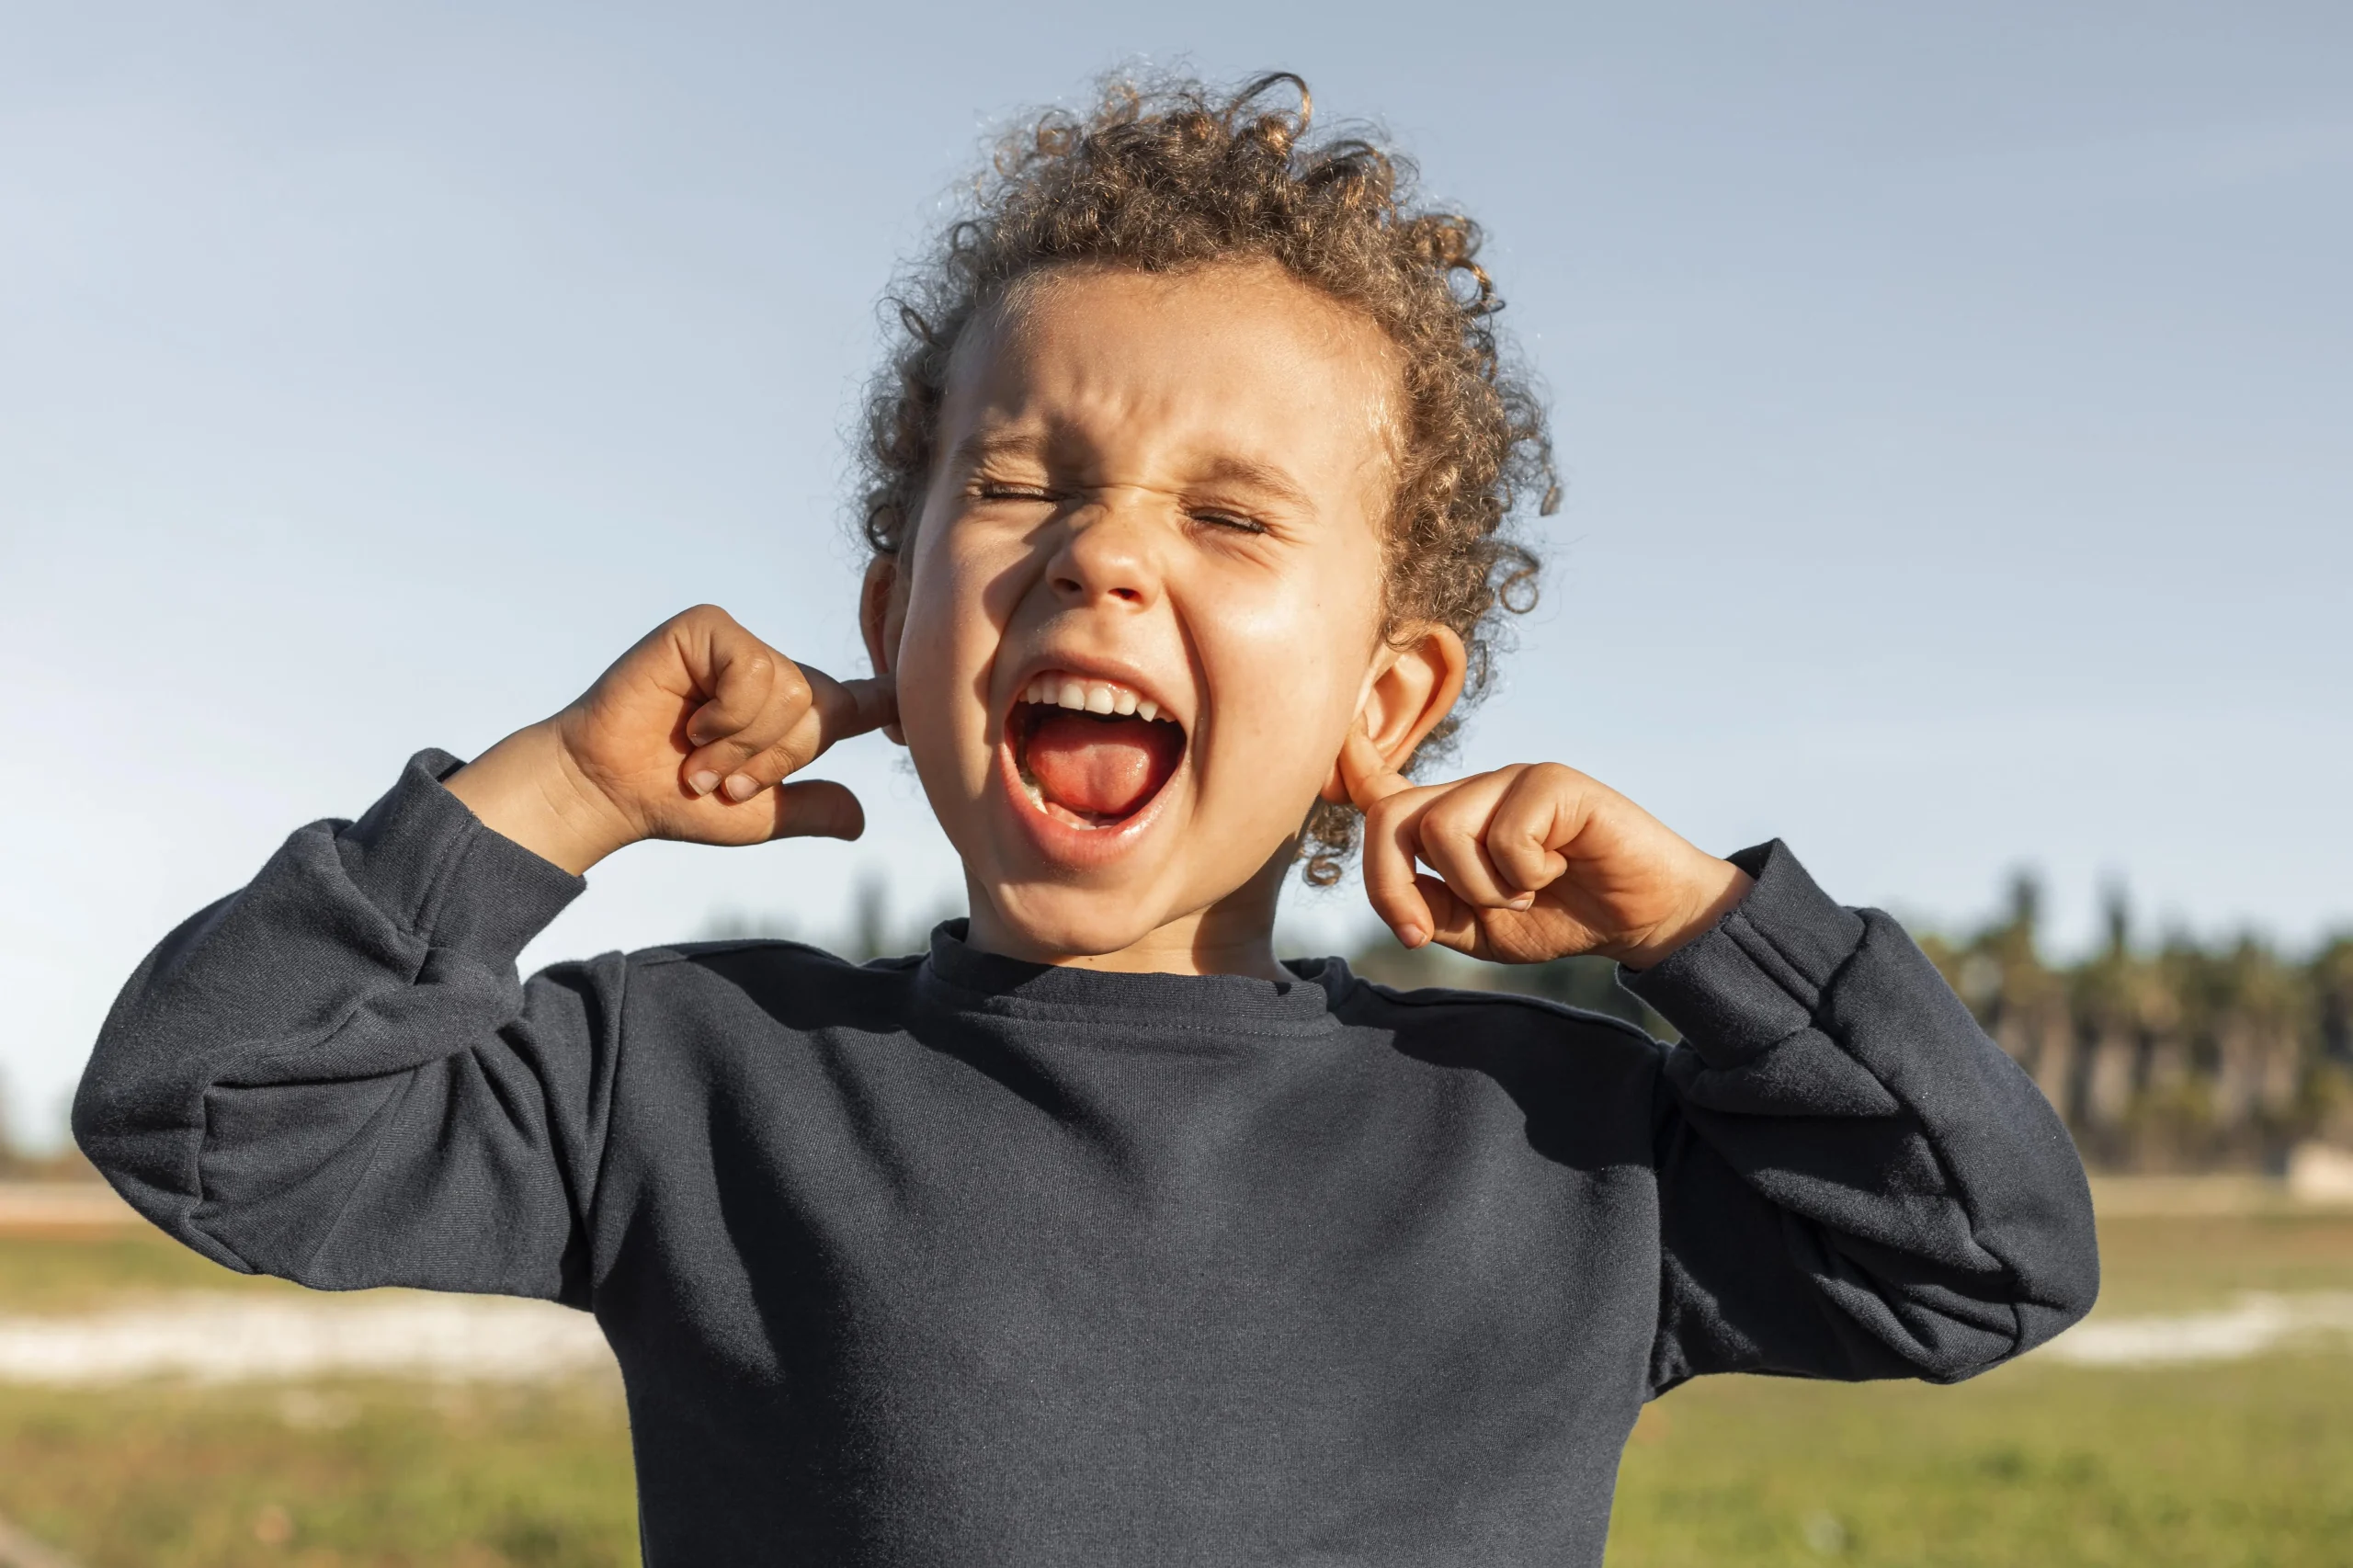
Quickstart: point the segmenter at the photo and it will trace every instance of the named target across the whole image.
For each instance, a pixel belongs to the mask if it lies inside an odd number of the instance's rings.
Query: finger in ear
[[[1352,729],[1345,738],[1336,767],[1347,796],[1360,810],[1370,812],[1377,802],[1412,789],[1412,783],[1394,769],[1378,744],[1361,727]]]

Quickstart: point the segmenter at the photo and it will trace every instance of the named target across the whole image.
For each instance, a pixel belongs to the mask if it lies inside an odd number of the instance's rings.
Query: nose
[[[1094,498],[1069,515],[1061,541],[1046,571],[1055,596],[1073,607],[1110,602],[1135,608],[1147,608],[1159,595],[1159,574],[1154,549],[1155,534],[1138,498],[1114,495]]]

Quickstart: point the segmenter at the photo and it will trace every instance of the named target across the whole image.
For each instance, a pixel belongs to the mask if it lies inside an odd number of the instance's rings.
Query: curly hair
[[[1227,260],[1266,261],[1379,325],[1399,350],[1404,392],[1396,488],[1385,543],[1385,635],[1415,623],[1444,623],[1463,639],[1470,656],[1463,700],[1423,743],[1409,767],[1443,755],[1458,733],[1461,711],[1486,690],[1504,636],[1500,617],[1533,608],[1539,560],[1512,532],[1523,511],[1553,512],[1559,496],[1543,407],[1529,377],[1514,363],[1492,320],[1503,302],[1476,258],[1482,233],[1468,216],[1415,205],[1413,164],[1370,134],[1309,137],[1313,101],[1301,77],[1278,72],[1225,93],[1192,80],[1110,79],[1086,114],[1045,110],[1008,132],[930,254],[905,270],[886,300],[889,358],[868,392],[861,454],[864,540],[877,554],[896,555],[910,542],[931,476],[939,414],[954,347],[965,328],[1030,275],[1063,267],[1097,265],[1167,273]],[[1306,881],[1329,886],[1357,839],[1355,809],[1318,801],[1305,825]],[[1267,108],[1268,94],[1286,84],[1297,94],[1296,108]]]

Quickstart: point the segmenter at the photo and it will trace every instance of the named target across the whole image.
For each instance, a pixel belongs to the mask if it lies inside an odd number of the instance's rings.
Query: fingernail
[[[1397,934],[1401,944],[1409,949],[1417,948],[1427,940],[1427,933],[1417,926],[1408,926],[1399,928]]]
[[[719,777],[713,770],[699,770],[688,777],[688,782],[691,790],[698,796],[708,795],[719,785]]]
[[[748,775],[739,773],[729,777],[724,784],[725,792],[732,801],[740,801],[746,800],[758,791],[760,787],[756,779]]]
[[[1511,910],[1523,912],[1532,907],[1536,898],[1535,893],[1524,893],[1508,902],[1505,907]]]

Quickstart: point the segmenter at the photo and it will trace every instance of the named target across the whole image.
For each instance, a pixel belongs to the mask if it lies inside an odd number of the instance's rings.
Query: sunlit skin
[[[1119,970],[1281,977],[1271,945],[1278,896],[1317,794],[1366,809],[1365,881],[1373,908],[1408,947],[1433,941],[1482,958],[1523,963],[1588,950],[1645,966],[1694,937],[1739,899],[1747,879],[1595,780],[1559,764],[1522,765],[1436,785],[1415,785],[1396,771],[1459,698],[1466,659],[1460,638],[1441,625],[1388,623],[1382,585],[1384,524],[1394,481],[1400,369],[1380,329],[1267,265],[1227,263],[1168,276],[1086,268],[1038,279],[968,331],[951,363],[930,488],[906,550],[869,572],[860,609],[875,677],[840,682],[790,660],[713,607],[697,607],[647,635],[565,710],[510,736],[449,781],[484,824],[574,873],[640,837],[728,844],[863,831],[858,804],[839,785],[788,779],[835,742],[881,727],[908,746],[932,807],[964,863],[975,947],[1036,961]],[[1182,732],[1182,759],[1149,801],[1120,817],[1049,810],[1022,782],[1024,687],[1046,670],[1097,677],[1153,700]]]

